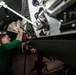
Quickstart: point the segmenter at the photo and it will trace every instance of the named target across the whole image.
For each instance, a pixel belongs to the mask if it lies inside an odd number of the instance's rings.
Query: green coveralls
[[[12,49],[13,49],[20,45],[21,43],[21,41],[17,40],[15,40],[10,43],[0,45],[0,72],[6,73],[11,71],[12,69]]]

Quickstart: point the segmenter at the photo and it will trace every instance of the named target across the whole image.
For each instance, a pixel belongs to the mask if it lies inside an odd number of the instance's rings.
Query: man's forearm
[[[17,35],[16,40],[22,41],[22,39],[23,33],[21,32],[20,31]]]

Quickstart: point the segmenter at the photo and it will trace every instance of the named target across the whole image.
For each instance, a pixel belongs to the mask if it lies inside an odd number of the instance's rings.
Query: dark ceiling
[[[0,8],[0,29],[4,28],[2,27],[8,25],[13,21],[17,21],[19,18],[21,21],[21,18],[10,11],[8,9]],[[11,8],[19,13],[21,13],[22,0],[4,0],[4,1],[7,5],[7,6]],[[8,16],[6,15],[11,16],[9,18],[5,16]],[[1,1],[3,0],[0,0]]]

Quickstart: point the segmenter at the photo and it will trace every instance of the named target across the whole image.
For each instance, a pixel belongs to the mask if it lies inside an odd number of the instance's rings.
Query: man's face
[[[8,35],[6,35],[2,37],[2,44],[9,43],[10,43],[10,39]]]

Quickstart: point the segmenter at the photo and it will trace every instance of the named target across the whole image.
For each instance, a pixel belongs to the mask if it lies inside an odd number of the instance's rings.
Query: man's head
[[[3,34],[1,35],[0,36],[0,44],[10,43],[10,39],[8,35],[7,34]]]

